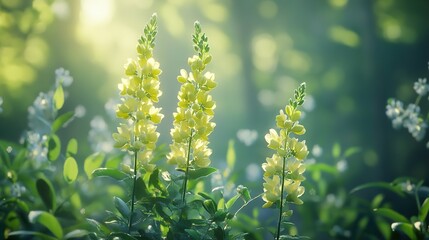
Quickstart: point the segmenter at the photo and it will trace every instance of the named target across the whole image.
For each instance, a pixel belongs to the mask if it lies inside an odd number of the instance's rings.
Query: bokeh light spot
[[[346,5],[348,1],[346,0],[329,0],[329,2],[331,5],[332,6],[336,8],[342,8]]]
[[[329,33],[330,38],[335,42],[345,45],[349,47],[356,47],[359,45],[360,41],[359,35],[353,31],[348,29],[341,26],[334,26],[330,28]]]
[[[252,56],[253,63],[256,68],[261,71],[271,72],[275,70],[278,61],[277,52],[277,45],[271,35],[265,34],[261,34],[256,36],[252,40],[252,48],[253,58]]]
[[[210,4],[206,4],[202,5],[202,10],[204,15],[210,20],[216,22],[224,22],[228,17],[228,12],[226,8],[222,5],[218,3],[208,3]]]
[[[274,18],[277,14],[278,12],[278,8],[277,4],[273,1],[269,0],[264,0],[266,1],[261,1],[258,8],[260,16],[261,16],[268,19]]]

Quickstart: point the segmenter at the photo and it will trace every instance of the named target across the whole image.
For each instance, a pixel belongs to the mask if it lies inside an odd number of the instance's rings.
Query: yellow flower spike
[[[273,129],[270,129],[268,134],[265,135],[265,139],[268,144],[268,148],[275,150],[277,150],[279,149],[281,145],[280,141],[281,141],[280,137],[277,132]]]
[[[129,129],[127,128],[129,127],[124,124],[120,124],[120,126],[116,128],[118,132],[117,133],[113,133],[113,137],[115,141],[115,147],[120,148],[126,147],[124,146],[128,144],[129,144],[131,138],[131,134]]]
[[[305,134],[306,130],[303,125],[298,124],[294,126],[293,126],[291,130],[294,134],[298,135],[302,135]]]
[[[137,65],[135,61],[131,59],[128,59],[128,62],[124,65],[125,73],[128,76],[133,76],[137,74]]]
[[[195,31],[193,37],[194,49],[198,53],[188,58],[189,72],[183,69],[180,70],[180,75],[176,77],[181,86],[178,95],[178,107],[177,112],[173,114],[174,119],[173,124],[173,128],[170,132],[173,142],[170,146],[171,150],[167,162],[171,164],[177,164],[179,168],[183,169],[185,172],[182,191],[182,201],[185,202],[185,195],[187,190],[188,174],[190,168],[195,169],[209,167],[210,161],[211,149],[208,148],[208,137],[216,125],[210,121],[214,114],[215,103],[209,92],[217,85],[214,81],[214,74],[208,72],[204,72],[206,66],[211,60],[209,53],[208,39],[205,34],[201,32],[201,28],[199,23],[195,23]],[[183,159],[176,157],[178,150],[178,144],[182,145],[188,150],[184,164],[176,159]]]
[[[270,129],[268,134],[265,135],[265,139],[268,144],[267,147],[275,151],[271,158],[266,158],[266,162],[261,165],[264,172],[264,193],[262,198],[265,203],[262,207],[269,207],[278,202],[279,214],[277,229],[277,235],[276,239],[280,238],[281,223],[283,222],[283,208],[285,201],[290,203],[301,204],[304,202],[299,198],[304,192],[304,187],[301,186],[301,182],[305,180],[303,174],[305,170],[305,166],[302,162],[304,158],[308,155],[308,151],[304,141],[300,141],[290,135],[302,135],[306,132],[305,127],[298,122],[301,116],[301,112],[297,108],[304,103],[305,91],[305,84],[301,84],[299,88],[294,91],[294,99],[291,99],[284,110],[280,110],[278,115],[276,116],[275,121],[278,130]]]
[[[274,175],[272,178],[268,177],[263,178],[265,182],[264,184],[263,182],[264,192],[262,197],[265,202],[268,202],[262,207],[269,207],[276,202],[280,200],[281,196],[281,191],[280,186],[281,186],[280,182],[280,178],[278,175]]]
[[[287,105],[285,108],[285,112],[288,116],[290,119],[290,116],[294,115],[293,114],[294,109],[293,108],[291,105]]]
[[[161,109],[162,108],[159,108],[151,107],[149,111],[150,119],[153,123],[157,124],[160,123],[164,116],[164,115],[160,113]]]
[[[266,158],[266,163],[264,163],[263,162],[262,167],[265,173],[264,172],[264,176],[269,177],[276,175],[281,174],[282,170],[282,159],[279,155],[275,154],[272,154],[274,155],[270,158]]]
[[[305,143],[305,140],[301,142],[297,142],[294,147],[293,152],[294,150],[294,155],[298,160],[302,160],[305,159],[309,152]]]
[[[171,164],[172,165],[176,165],[180,168],[184,168],[186,165],[186,160],[187,154],[185,147],[184,148],[182,144],[171,144],[170,147],[171,151],[170,152],[167,156],[167,163]]]
[[[291,121],[296,122],[300,119],[301,115],[301,111],[297,110],[295,110],[291,116],[290,114],[290,117]]]

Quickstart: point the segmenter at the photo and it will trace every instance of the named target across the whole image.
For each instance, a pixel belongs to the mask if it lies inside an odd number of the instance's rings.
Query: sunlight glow
[[[98,25],[102,24],[107,23],[112,19],[113,14],[114,4],[112,0],[81,0],[81,9],[80,20],[84,23],[91,25]]]

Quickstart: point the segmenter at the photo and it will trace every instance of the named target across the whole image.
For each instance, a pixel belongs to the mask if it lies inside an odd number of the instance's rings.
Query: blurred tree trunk
[[[257,127],[261,123],[262,107],[257,97],[258,93],[257,87],[255,86],[254,71],[252,60],[251,48],[252,30],[251,26],[257,25],[257,18],[255,21],[255,17],[257,15],[254,1],[244,0],[234,0],[232,3],[232,15],[235,19],[230,22],[236,23],[235,28],[237,38],[236,41],[238,44],[234,46],[239,54],[242,62],[242,68],[244,80],[243,85],[245,97],[246,115],[247,123],[248,125]]]

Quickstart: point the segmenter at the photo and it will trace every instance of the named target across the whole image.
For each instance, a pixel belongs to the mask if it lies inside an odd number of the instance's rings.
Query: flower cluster
[[[200,24],[196,21],[195,26],[195,32],[193,36],[194,48],[198,53],[187,60],[191,71],[181,70],[177,80],[182,84],[178,96],[179,100],[177,110],[173,115],[174,116],[173,127],[170,133],[173,142],[170,146],[171,151],[167,156],[167,162],[173,165],[177,165],[179,169],[186,169],[190,166],[196,168],[207,167],[211,163],[210,158],[212,151],[208,146],[208,137],[215,127],[215,123],[210,122],[214,115],[214,110],[216,106],[209,92],[216,87],[215,76],[213,73],[204,71],[207,65],[211,60],[211,56],[209,53],[208,39],[205,34],[201,32]],[[192,160],[190,159],[192,151]]]
[[[266,203],[262,207],[269,207],[277,203],[282,204],[282,193],[286,192],[286,201],[296,204],[303,204],[302,200],[298,198],[304,193],[304,188],[300,183],[305,179],[302,174],[305,170],[305,166],[303,165],[303,161],[309,153],[305,141],[300,141],[296,138],[291,136],[292,134],[297,135],[303,135],[306,131],[303,125],[298,123],[302,113],[296,108],[303,104],[305,95],[305,84],[303,83],[295,92],[294,100],[291,99],[289,105],[285,106],[285,111],[281,110],[276,117],[276,126],[280,130],[270,129],[268,134],[264,135],[269,148],[276,151],[271,157],[266,158],[266,162],[261,165],[264,171],[264,177],[265,183],[263,184],[264,190],[263,199]]]
[[[34,165],[39,166],[48,160],[48,151],[47,144],[52,131],[52,125],[58,115],[58,111],[62,106],[62,104],[58,105],[56,102],[60,101],[63,102],[64,100],[63,86],[67,87],[71,85],[73,79],[69,72],[62,68],[60,68],[55,71],[55,82],[54,89],[47,92],[41,92],[30,107],[28,109],[28,120],[29,130],[25,132],[22,141],[26,141],[29,152],[31,158],[35,160]],[[57,95],[60,91],[60,96]]]
[[[389,119],[391,119],[393,127],[396,129],[398,129],[402,127],[407,128],[409,132],[417,141],[421,141],[425,136],[428,125],[427,119],[424,119],[419,104],[420,100],[428,94],[429,90],[429,85],[426,78],[420,78],[415,82],[413,87],[418,96],[415,102],[407,105],[405,109],[404,103],[399,100],[393,99],[389,99],[386,108],[386,114]],[[429,141],[427,146],[429,149]]]
[[[155,148],[159,135],[156,125],[160,123],[163,117],[160,112],[161,108],[155,107],[154,103],[157,103],[162,93],[159,89],[159,76],[161,72],[159,64],[153,57],[154,40],[156,35],[156,15],[153,15],[149,23],[144,30],[144,35],[139,39],[137,47],[138,57],[136,60],[129,59],[127,64],[124,65],[126,78],[122,78],[122,83],[118,85],[121,97],[121,103],[117,105],[116,115],[118,118],[126,120],[125,123],[121,123],[117,129],[118,132],[113,134],[115,142],[114,146],[123,150],[133,152],[138,156],[139,161],[145,170],[150,172],[154,169],[155,165],[151,164],[152,152]]]

